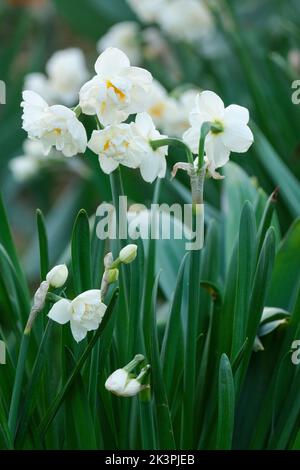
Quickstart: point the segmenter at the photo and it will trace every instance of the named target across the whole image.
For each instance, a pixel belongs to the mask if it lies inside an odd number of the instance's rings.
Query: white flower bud
[[[60,265],[56,266],[47,273],[46,279],[49,283],[51,287],[57,288],[62,287],[65,283],[68,277],[68,271],[67,267],[64,263],[63,265]]]
[[[119,258],[122,263],[128,264],[132,262],[136,258],[137,252],[137,245],[133,244],[129,244],[121,250],[119,254]]]
[[[130,378],[129,374],[126,370],[122,369],[118,369],[109,376],[105,383],[105,388],[116,395],[124,397],[131,397],[137,395],[141,391],[149,385],[142,385],[138,380],[134,378]]]

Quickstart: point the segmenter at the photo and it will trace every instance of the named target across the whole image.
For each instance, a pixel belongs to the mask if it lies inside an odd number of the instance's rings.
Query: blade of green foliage
[[[231,367],[228,357],[224,354],[223,354],[220,361],[219,373],[218,396],[218,417],[217,434],[216,449],[230,450],[232,441],[234,422],[235,395],[234,384]]]
[[[72,257],[73,279],[75,291],[77,295],[91,288],[92,287],[91,272],[91,258],[90,235],[89,223],[87,215],[85,211],[81,210],[78,215],[74,225],[72,237]]]

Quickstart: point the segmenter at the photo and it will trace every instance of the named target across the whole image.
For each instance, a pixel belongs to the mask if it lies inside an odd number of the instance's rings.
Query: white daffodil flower
[[[42,97],[47,103],[54,104],[56,99],[56,95],[48,80],[47,76],[42,73],[36,72],[25,75],[24,86],[24,90],[32,91],[36,93]]]
[[[79,96],[80,98],[79,103],[83,113],[90,115],[97,115],[101,123],[106,125],[119,123],[126,120],[129,115],[137,113],[146,109],[147,98],[151,87],[152,75],[144,69],[137,67],[130,66],[130,62],[127,56],[120,50],[116,48],[107,48],[98,58],[95,65],[96,75],[81,88]]]
[[[179,40],[194,41],[200,38],[206,34],[211,30],[213,23],[212,18],[203,0],[175,0],[171,1],[165,1],[165,5],[160,9],[158,11],[157,21],[164,31],[171,36]]]
[[[137,395],[141,391],[146,388],[145,385],[143,385],[134,378],[130,378],[130,374],[126,370],[122,369],[118,369],[111,374],[108,378],[105,383],[105,388],[116,395],[124,397],[131,397]]]
[[[54,53],[47,63],[46,65],[46,69],[49,79],[49,85],[55,94],[57,101],[68,106],[73,105],[78,101],[78,94],[81,87],[89,77],[90,75],[87,69],[83,52],[78,48],[67,48],[69,49],[60,50]]]
[[[144,145],[146,152],[144,157],[141,162],[139,167],[140,169],[141,175],[145,181],[152,183],[157,178],[164,178],[166,171],[166,157],[168,150],[168,146],[162,146],[155,150],[153,150],[150,143],[151,141],[166,138],[166,136],[162,135],[155,127],[153,121],[148,113],[141,113],[136,115],[135,124],[135,129],[137,134],[144,139]]]
[[[236,105],[231,105],[225,108],[224,104],[220,97],[213,92],[209,91],[205,91],[198,95],[196,102],[196,106],[190,114],[190,120],[191,128],[186,131],[183,136],[183,140],[191,149],[194,153],[198,153],[198,149],[201,127],[204,122],[210,122],[216,126],[216,130],[211,130],[207,136],[205,142],[205,151],[206,157],[211,173],[214,173],[215,169],[223,166],[229,161],[230,152],[244,153],[249,149],[253,142],[253,134],[248,126],[249,118],[249,113],[246,108]]]
[[[97,45],[97,49],[100,54],[109,47],[115,47],[122,50],[128,57],[131,63],[136,65],[140,63],[141,59],[141,47],[139,43],[138,37],[140,30],[138,23],[131,21],[125,21],[116,24],[112,26],[104,36],[98,41]]]
[[[164,7],[166,3],[166,0],[127,0],[129,4],[132,9],[142,21],[146,23],[150,23],[155,22],[157,18],[159,13]]]
[[[88,331],[90,331],[98,329],[106,310],[106,305],[102,302],[100,290],[89,290],[77,296],[74,300],[62,299],[55,303],[49,312],[47,317],[60,324],[65,324],[70,321],[71,332],[76,342],[81,342],[86,336]]]
[[[47,155],[52,147],[54,147],[68,157],[84,152],[87,144],[87,138],[85,129],[81,122],[77,119],[76,115],[73,111],[62,105],[57,105],[49,106],[43,98],[34,92],[28,90],[23,92],[23,101],[21,105],[23,108],[23,129],[28,132],[29,139],[40,140],[43,145],[44,151]]]
[[[40,170],[48,165],[52,161],[63,161],[63,157],[55,150],[51,150],[47,156],[45,155],[43,146],[41,142],[28,139],[26,139],[23,144],[24,153],[10,160],[9,165],[11,171],[16,181],[20,182],[24,182],[35,176]]]
[[[102,171],[108,174],[112,172],[121,164],[130,168],[137,168],[140,164],[145,153],[144,144],[144,140],[136,134],[133,124],[127,124],[117,124],[109,126],[102,130],[94,130],[88,143],[88,147],[99,156],[99,163]]]
[[[63,265],[58,265],[51,269],[48,273],[46,277],[46,281],[48,281],[50,286],[56,288],[62,287],[65,283],[68,277],[68,269],[66,265],[62,264]]]

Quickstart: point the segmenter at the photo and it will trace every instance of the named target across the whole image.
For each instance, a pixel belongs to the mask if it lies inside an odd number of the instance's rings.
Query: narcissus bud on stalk
[[[46,279],[49,283],[51,287],[57,288],[62,287],[65,283],[68,277],[68,270],[66,265],[62,263],[62,265],[55,266],[52,270],[49,271],[46,277]]]
[[[121,250],[119,254],[119,258],[122,263],[128,264],[132,262],[136,258],[137,254],[137,245],[133,244],[129,244]]]
[[[105,383],[105,388],[116,395],[124,397],[131,397],[136,395],[150,386],[148,383],[145,383],[145,377],[149,374],[150,366],[143,367],[138,376],[131,373],[133,369],[145,361],[145,357],[139,354],[135,356],[133,360],[128,364],[122,368],[115,371],[109,376]]]

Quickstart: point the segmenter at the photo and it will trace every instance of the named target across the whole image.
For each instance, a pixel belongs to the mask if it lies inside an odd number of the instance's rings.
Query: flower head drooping
[[[81,122],[77,119],[76,115],[73,111],[62,105],[57,105],[49,106],[44,99],[34,92],[30,91],[23,91],[23,101],[21,105],[23,108],[23,129],[28,132],[29,138],[36,140],[40,140],[46,154],[54,147],[68,157],[84,152],[87,144],[87,138],[85,129]]]
[[[142,368],[138,376],[132,374],[132,372],[137,366],[145,361],[145,357],[139,354],[135,356],[133,360],[128,364],[122,368],[115,371],[109,376],[105,383],[105,388],[116,395],[124,397],[132,397],[136,395],[145,389],[150,387],[150,385],[144,382],[146,377],[149,373],[150,366],[148,365]]]
[[[104,36],[98,41],[97,45],[97,49],[100,54],[109,47],[115,47],[122,50],[128,57],[131,63],[137,65],[141,62],[141,46],[139,43],[138,37],[140,30],[138,23],[133,21],[123,21],[112,26]]]
[[[49,271],[46,277],[46,281],[48,281],[50,286],[55,288],[59,288],[63,286],[65,283],[68,277],[68,270],[67,265],[64,264],[56,266]]]
[[[98,58],[95,65],[96,75],[81,88],[79,96],[80,98],[79,104],[83,112],[88,115],[97,115],[101,123],[105,125],[119,123],[127,119],[129,115],[143,111],[146,107],[147,98],[150,88],[152,80],[152,75],[144,69],[137,67],[130,66],[130,62],[125,53],[118,49],[112,47],[105,50]]]
[[[231,105],[225,108],[224,104],[220,97],[211,91],[205,91],[197,96],[196,107],[190,112],[190,120],[191,128],[186,131],[183,136],[183,140],[191,149],[194,153],[198,152],[200,132],[202,125],[206,122],[211,123],[211,128],[205,140],[205,150],[207,166],[212,176],[216,169],[225,165],[229,161],[230,152],[245,153],[253,143],[253,134],[248,126],[249,118],[249,113],[246,108],[236,105]]]
[[[64,324],[70,321],[71,331],[75,341],[80,342],[86,337],[88,331],[97,330],[102,320],[106,310],[106,306],[102,301],[100,290],[89,290],[77,296],[74,300],[62,299],[55,303],[49,312],[47,317],[60,324]]]

